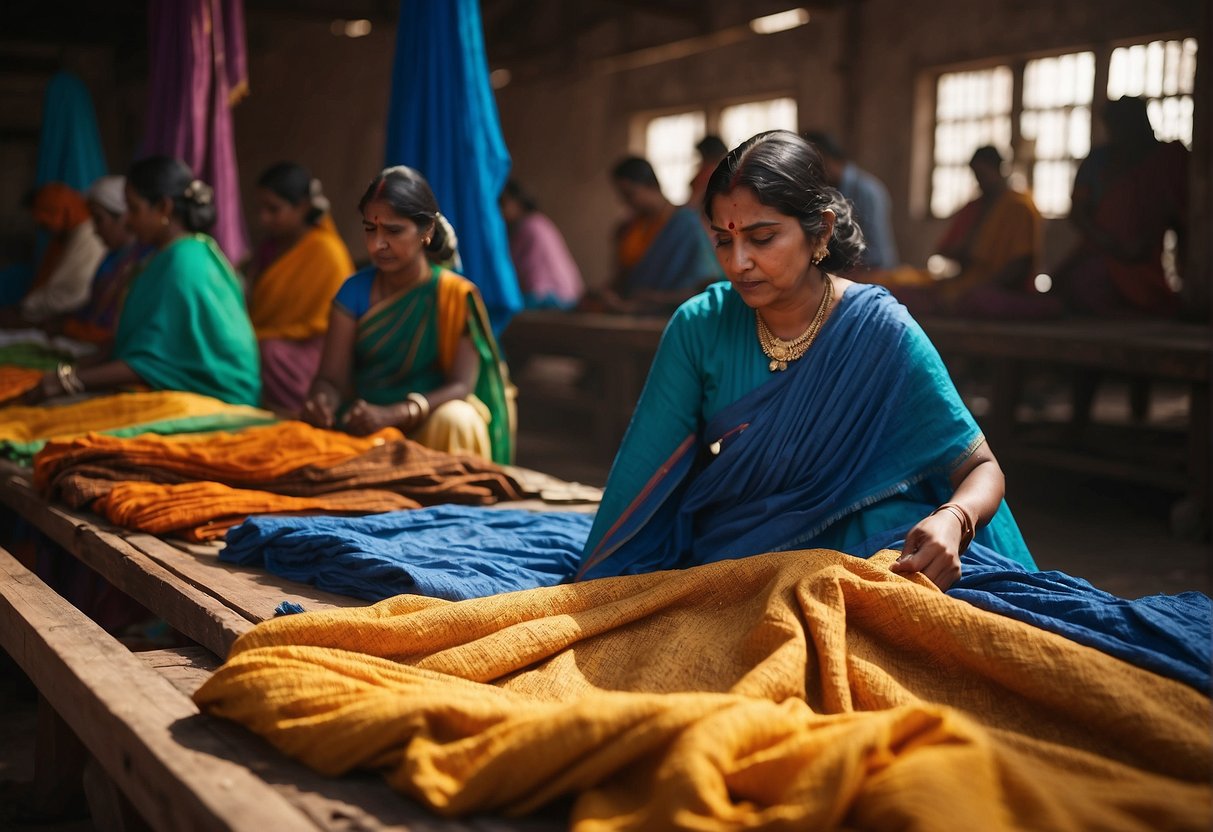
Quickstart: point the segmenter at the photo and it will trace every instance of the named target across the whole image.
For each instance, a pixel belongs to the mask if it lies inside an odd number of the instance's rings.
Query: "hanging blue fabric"
[[[92,99],[87,87],[77,76],[67,72],[60,72],[52,77],[44,94],[41,130],[34,185],[39,186],[52,182],[61,182],[81,192],[86,191],[95,180],[108,173]],[[37,234],[33,263],[18,263],[0,271],[0,306],[16,303],[24,296],[49,240],[44,231]]]
[[[488,75],[478,0],[406,0],[401,3],[387,129],[386,164],[404,164],[419,170],[431,185],[441,209],[456,230],[465,275],[478,286],[497,335],[523,304],[508,246],[505,225],[498,208],[498,198],[510,171],[510,158],[503,139]]]

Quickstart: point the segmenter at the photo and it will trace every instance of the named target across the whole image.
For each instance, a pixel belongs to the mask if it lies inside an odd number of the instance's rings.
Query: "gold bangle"
[[[971,543],[975,534],[975,524],[964,509],[956,503],[949,502],[942,505],[932,512],[932,516],[946,510],[960,521],[962,534],[958,553],[963,554]]]
[[[427,398],[422,394],[415,392],[407,393],[406,400],[417,405],[420,416],[420,421],[424,421],[428,418],[430,411],[430,404]]]

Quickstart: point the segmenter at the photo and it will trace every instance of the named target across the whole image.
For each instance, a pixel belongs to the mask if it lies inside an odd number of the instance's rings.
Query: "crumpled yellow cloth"
[[[53,406],[16,406],[0,409],[0,441],[24,442],[54,438],[64,439],[102,431],[187,417],[226,414],[271,417],[271,413],[252,407],[229,404],[213,397],[179,391],[155,391],[101,396],[72,404]]]
[[[266,621],[237,641],[226,664],[194,694],[203,711],[238,721],[320,772],[336,775],[358,768],[381,770],[391,784],[445,815],[479,812],[526,813],[563,794],[575,794],[570,825],[581,832],[681,829],[1153,830],[1208,829],[1212,819],[1210,700],[1193,689],[1057,636],[946,597],[921,577],[905,578],[887,571],[895,551],[862,561],[833,551],[769,554],[678,571],[612,578],[453,603],[404,595],[364,608],[307,613]]]

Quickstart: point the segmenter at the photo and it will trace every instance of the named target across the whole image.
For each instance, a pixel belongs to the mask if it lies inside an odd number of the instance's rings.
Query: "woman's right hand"
[[[300,415],[303,421],[313,426],[325,429],[332,429],[335,423],[336,409],[336,402],[332,396],[324,392],[317,392],[308,398],[303,407]]]

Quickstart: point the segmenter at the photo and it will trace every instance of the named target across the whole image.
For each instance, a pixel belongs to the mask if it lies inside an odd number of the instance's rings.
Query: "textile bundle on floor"
[[[194,538],[214,536],[249,512],[243,508],[256,505],[259,513],[302,511],[307,505],[294,498],[315,498],[309,510],[326,510],[329,505],[347,512],[380,512],[409,506],[448,503],[484,504],[523,497],[518,484],[499,467],[475,457],[453,455],[431,450],[405,438],[392,427],[363,438],[315,428],[299,422],[283,422],[232,433],[214,433],[199,437],[173,438],[146,436],[127,439],[95,435],[49,444],[35,457],[34,484],[43,494],[76,508],[91,507],[114,522],[152,532],[168,518],[174,529]],[[204,499],[197,488],[165,489],[157,486],[200,482],[220,484],[228,489],[212,489]]]
[[[576,569],[593,516],[569,512],[540,513],[461,506],[440,506],[426,509],[356,518],[322,517],[253,517],[227,535],[227,547],[220,552],[220,560],[264,568],[279,576],[316,585],[330,591],[374,601],[408,592],[454,601],[555,584],[568,579]]]
[[[334,776],[360,767],[382,771],[391,784],[445,815],[485,812],[527,813],[564,794],[574,794],[572,827],[583,830],[908,828],[926,830],[1208,829],[1212,819],[1210,699],[1193,689],[1030,626],[944,596],[923,578],[905,579],[887,571],[894,551],[866,560],[818,550],[764,555],[677,571],[596,580],[457,603],[404,595],[367,608],[302,614],[266,622],[238,640],[227,663],[194,696],[204,711],[238,721],[318,771]]]
[[[129,393],[98,397],[70,405],[26,407],[11,406],[0,410],[0,455],[26,461],[52,438],[62,440],[95,432],[136,434],[143,433],[171,434],[213,430],[224,427],[229,429],[275,421],[272,413],[256,408],[228,404],[214,398],[185,392],[158,391],[141,393]]]

